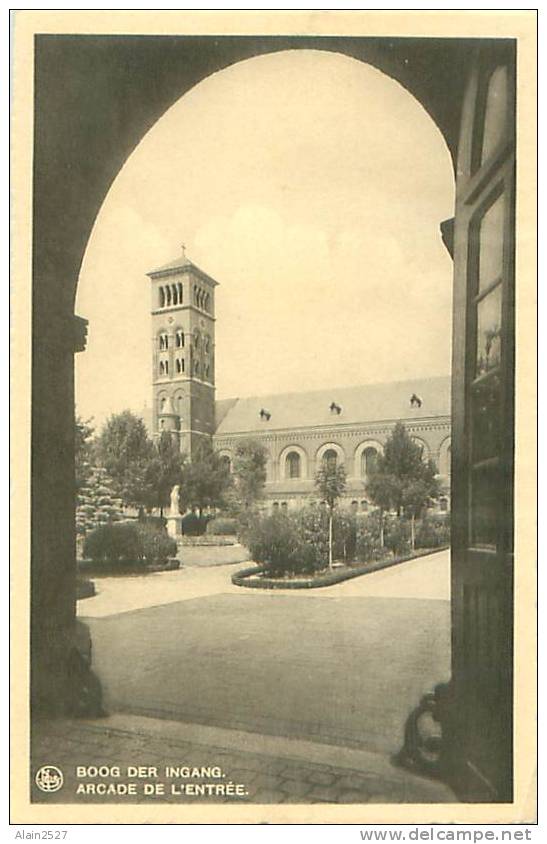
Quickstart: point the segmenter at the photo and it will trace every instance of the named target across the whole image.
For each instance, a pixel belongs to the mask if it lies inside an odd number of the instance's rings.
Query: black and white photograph
[[[14,13],[14,219],[12,405],[22,421],[11,471],[21,485],[13,506],[28,504],[14,540],[13,640],[12,711],[21,748],[14,792],[17,821],[133,823],[153,816],[161,823],[350,822],[356,815],[389,824],[422,805],[424,821],[535,823],[535,497],[534,430],[535,234],[535,12],[355,12],[72,12]]]

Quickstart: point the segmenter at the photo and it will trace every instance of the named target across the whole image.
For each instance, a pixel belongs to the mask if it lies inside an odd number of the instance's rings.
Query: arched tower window
[[[167,333],[163,332],[159,334],[159,349],[162,350],[167,350],[168,348],[168,337]]]
[[[171,306],[171,288],[168,284],[165,289],[166,293],[166,302],[167,306]]]
[[[179,304],[183,304],[183,287],[182,282],[178,282],[177,284],[178,294],[178,300]]]
[[[173,305],[178,305],[178,289],[176,284],[171,285],[172,291],[172,299]]]
[[[159,307],[164,309],[165,305],[165,291],[163,286],[158,287],[159,297]]]
[[[377,450],[373,447],[369,446],[362,452],[361,459],[361,477],[371,477],[375,472],[377,470],[378,454]]]
[[[297,452],[293,451],[287,455],[286,460],[286,474],[289,479],[296,479],[300,478],[301,474],[301,460],[300,456]]]
[[[176,348],[183,348],[185,344],[185,337],[183,329],[177,329],[175,335],[175,342]]]
[[[175,360],[176,372],[177,374],[181,374],[184,373],[185,369],[184,359],[178,356]]]

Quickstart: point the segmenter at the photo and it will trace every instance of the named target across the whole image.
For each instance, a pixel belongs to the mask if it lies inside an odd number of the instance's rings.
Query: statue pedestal
[[[167,531],[169,536],[176,539],[180,538],[182,534],[181,528],[182,516],[180,515],[166,515],[167,525]]]

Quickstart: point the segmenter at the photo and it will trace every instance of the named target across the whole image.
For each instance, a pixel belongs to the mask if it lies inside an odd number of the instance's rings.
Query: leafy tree
[[[377,471],[372,475],[367,484],[367,494],[375,505],[379,508],[380,514],[380,546],[383,548],[385,544],[385,512],[391,509],[395,500],[399,500],[401,492],[401,486],[399,481],[396,476],[381,471]]]
[[[148,467],[155,454],[154,444],[148,436],[143,420],[127,409],[121,413],[112,415],[107,421],[97,441],[97,458],[99,465],[106,469],[118,493],[129,506],[149,506],[150,493],[147,481],[147,473]]]
[[[154,450],[154,454],[146,468],[144,479],[145,487],[145,493],[148,507],[159,507],[161,516],[163,516],[163,508],[168,506],[170,502],[170,494],[173,487],[182,483],[182,476],[185,458],[181,453],[177,442],[172,438],[168,432],[162,432]]]
[[[398,422],[395,426],[384,447],[384,454],[378,456],[377,469],[367,483],[367,492],[371,499],[381,510],[381,544],[384,545],[384,511],[392,509],[396,510],[398,515],[404,510],[406,515],[410,516],[412,523],[412,537],[414,537],[414,519],[419,517],[428,500],[437,496],[439,491],[435,464],[431,460],[423,461],[423,448],[410,437],[403,423]]]
[[[420,517],[428,501],[432,496],[432,487],[423,478],[418,480],[410,481],[403,487],[402,502],[406,516],[410,516],[411,526],[411,547],[414,552],[415,548],[415,520]]]
[[[267,452],[263,445],[257,440],[249,438],[241,441],[236,447],[233,464],[236,495],[241,506],[247,510],[263,497],[266,477]]]
[[[78,490],[87,483],[91,475],[93,458],[93,441],[94,429],[91,424],[92,419],[84,420],[77,414],[75,421],[75,468],[76,490]]]
[[[329,514],[329,568],[332,569],[333,559],[333,520],[335,507],[339,499],[343,494],[346,488],[346,472],[344,466],[334,464],[329,461],[324,461],[322,465],[317,472],[315,478],[315,485],[322,500],[326,502]]]
[[[229,468],[218,453],[214,452],[210,445],[203,445],[197,452],[192,461],[182,467],[180,478],[180,489],[179,500],[181,512],[185,512],[188,508],[197,509],[200,517],[205,507],[222,507],[225,496],[232,482]]]

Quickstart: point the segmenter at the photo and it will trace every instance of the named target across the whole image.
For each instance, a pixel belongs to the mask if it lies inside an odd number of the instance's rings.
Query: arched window
[[[184,373],[185,368],[184,359],[179,357],[177,357],[175,361],[177,375],[178,374]]]
[[[300,478],[301,474],[301,459],[299,454],[294,451],[290,451],[286,458],[286,474],[289,479],[296,479]]]
[[[200,369],[199,361],[197,359],[194,364],[194,373],[197,375],[199,375]]]
[[[164,361],[161,360],[159,363],[159,375],[162,376],[165,374],[165,366]]]
[[[168,348],[168,335],[165,333],[161,333],[159,336],[159,349],[162,350],[167,350]]]
[[[209,335],[205,335],[204,338],[204,351],[209,354],[210,343],[210,339]]]
[[[282,502],[281,505],[281,510],[284,512],[286,512],[288,508],[288,506],[287,502]]]
[[[352,512],[357,512],[358,508],[358,502],[357,500],[353,500],[351,503],[351,508]]]
[[[199,347],[200,339],[200,335],[198,330],[197,329],[194,333],[194,344],[195,348],[198,348]]]
[[[227,455],[222,455],[220,459],[221,462],[227,471],[231,472],[232,470],[232,466],[230,457]]]
[[[331,469],[336,468],[338,456],[336,451],[333,449],[328,449],[323,456],[323,463],[325,467]]]
[[[173,304],[176,305],[180,304],[179,303],[178,292],[178,285],[173,283],[172,288]]]
[[[377,469],[378,453],[374,447],[370,446],[362,451],[361,460],[361,477],[371,477]]]
[[[364,512],[368,511],[368,506],[369,508],[368,502],[365,500],[361,500],[360,504],[361,508],[362,511]]]
[[[442,497],[439,499],[439,503],[441,512],[447,512],[448,510],[448,500],[446,497]]]
[[[159,307],[161,308],[165,307],[165,291],[162,285],[159,288]]]
[[[171,289],[169,285],[167,285],[165,289],[166,293],[166,305],[169,307],[171,304]]]
[[[204,374],[206,379],[209,379],[210,372],[210,368],[208,364],[206,364],[204,370]]]
[[[185,340],[184,331],[181,329],[177,329],[176,333],[175,334],[175,344],[177,348],[183,348],[185,344]]]
[[[178,282],[177,284],[178,294],[178,300],[179,304],[183,304],[183,287],[182,282]]]
[[[208,292],[205,297],[205,301],[204,305],[207,312],[208,311],[209,313],[210,301],[210,295]]]

